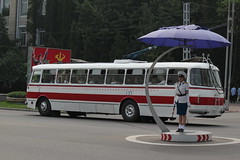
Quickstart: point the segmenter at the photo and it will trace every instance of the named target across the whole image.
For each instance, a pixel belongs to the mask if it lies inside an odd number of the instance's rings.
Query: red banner
[[[34,66],[40,64],[58,63],[70,63],[71,61],[71,50],[59,49],[49,48],[45,48],[33,47],[32,52],[32,66]]]

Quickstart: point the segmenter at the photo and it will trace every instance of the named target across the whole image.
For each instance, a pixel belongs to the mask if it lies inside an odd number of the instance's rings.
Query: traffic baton
[[[169,119],[171,120],[175,120],[175,118],[173,117],[175,110],[176,104],[174,103],[172,114],[171,118]]]

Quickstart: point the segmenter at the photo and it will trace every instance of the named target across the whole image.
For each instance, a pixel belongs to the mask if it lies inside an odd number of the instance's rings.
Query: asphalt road
[[[119,116],[92,115],[85,118],[70,118],[66,115],[59,117],[42,117],[36,112],[15,111],[7,110],[0,110],[0,159],[3,160],[239,160],[240,154],[240,144],[213,146],[182,147],[168,146],[159,146],[135,143],[125,140],[125,138],[132,135],[147,134],[155,134],[160,132],[155,123],[132,123],[124,122]],[[186,129],[197,130],[203,130],[212,132],[214,136],[228,137],[240,139],[240,112],[234,110],[223,115],[222,117],[214,119],[189,119],[189,123]],[[177,122],[166,122],[167,127],[171,130],[177,129]]]

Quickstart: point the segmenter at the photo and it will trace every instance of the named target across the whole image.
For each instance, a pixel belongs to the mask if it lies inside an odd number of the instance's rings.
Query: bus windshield
[[[193,68],[192,70],[191,68],[190,81],[191,85],[204,86],[209,87],[213,87],[213,83],[215,87],[221,87],[221,84],[218,71],[215,70],[211,72],[210,71],[209,69],[205,69]]]
[[[214,69],[212,73],[213,79],[213,81],[216,87],[218,87],[222,88],[221,82],[220,79],[219,72],[215,70]]]

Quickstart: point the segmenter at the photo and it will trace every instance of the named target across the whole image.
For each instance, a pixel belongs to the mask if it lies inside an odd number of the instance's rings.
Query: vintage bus
[[[75,117],[92,113],[115,114],[121,114],[125,121],[137,121],[142,117],[152,116],[146,100],[145,91],[145,85],[146,75],[151,64],[146,62],[127,60],[115,60],[114,63],[93,63],[71,64],[45,64],[34,66],[30,80],[27,89],[27,106],[33,109],[37,108],[40,114],[44,116],[58,115],[62,112],[67,112],[70,116]],[[152,72],[149,81],[149,91],[153,106],[161,120],[166,120],[172,116],[175,84],[177,80],[177,75],[178,71],[184,71],[187,75],[187,81],[189,84],[189,90],[191,106],[188,110],[190,116],[211,117],[219,117],[225,110],[223,90],[222,91],[219,75],[219,71],[217,67],[209,63],[189,62],[158,62]]]

